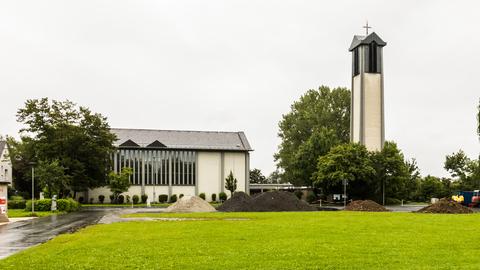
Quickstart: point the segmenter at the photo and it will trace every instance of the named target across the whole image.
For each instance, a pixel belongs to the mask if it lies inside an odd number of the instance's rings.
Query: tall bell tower
[[[350,138],[352,142],[356,142],[365,145],[368,150],[373,151],[379,151],[383,148],[384,140],[384,103],[383,48],[386,44],[375,32],[368,34],[369,27],[367,22],[366,29],[366,36],[361,36],[355,35],[349,49],[352,54],[352,82],[351,103]]]

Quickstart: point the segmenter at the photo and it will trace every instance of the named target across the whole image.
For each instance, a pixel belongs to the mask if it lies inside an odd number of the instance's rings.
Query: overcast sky
[[[253,147],[251,166],[260,168],[266,175],[275,169],[273,156],[278,146],[278,123],[291,106],[306,90],[322,85],[351,87],[351,57],[348,50],[353,35],[365,33],[362,27],[367,19],[375,32],[388,43],[384,51],[386,139],[396,141],[407,158],[416,158],[423,174],[446,175],[443,166],[445,155],[462,148],[472,159],[480,152],[480,145],[475,133],[475,108],[480,97],[480,14],[480,1],[244,1],[178,1],[121,1],[40,1],[0,1],[0,134],[17,136],[19,127],[14,114],[26,99],[46,97],[54,99],[68,99],[107,116],[112,127],[199,130],[244,131]]]

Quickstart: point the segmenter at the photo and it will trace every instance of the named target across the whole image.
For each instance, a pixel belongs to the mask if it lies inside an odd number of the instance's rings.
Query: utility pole
[[[344,190],[344,195],[343,193],[344,201],[344,209],[346,209],[347,196],[347,192],[346,189],[347,191],[348,180],[343,180]]]
[[[28,163],[32,166],[32,214],[34,214],[34,203],[35,199],[34,194],[34,167],[36,163],[37,162],[32,162]]]

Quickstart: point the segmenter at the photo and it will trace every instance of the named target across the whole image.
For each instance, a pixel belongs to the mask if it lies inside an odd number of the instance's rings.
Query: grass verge
[[[9,209],[8,212],[8,216],[9,218],[28,217],[41,217],[53,215],[63,214],[66,212],[62,212],[56,211],[55,212],[49,211],[35,211],[33,215],[32,216],[32,212],[23,210],[24,209]]]
[[[0,269],[26,269],[33,266],[37,269],[480,269],[477,251],[480,247],[480,235],[478,231],[479,214],[463,215],[446,215],[403,213],[367,213],[343,212],[234,213],[156,214],[134,214],[127,217],[198,217],[213,218],[208,220],[127,222],[88,227],[76,233],[62,235],[44,244],[31,248],[0,261]],[[229,220],[224,218],[248,218],[248,220]]]

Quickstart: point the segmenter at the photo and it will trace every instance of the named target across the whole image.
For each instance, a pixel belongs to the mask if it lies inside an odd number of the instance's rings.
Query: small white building
[[[198,195],[204,192],[207,200],[211,200],[211,195],[223,192],[230,194],[225,189],[225,179],[231,171],[237,180],[237,191],[249,192],[249,163],[251,147],[243,132],[186,131],[170,130],[124,129],[112,129],[113,133],[117,135],[117,150],[113,157],[113,171],[120,172],[123,167],[131,167],[134,174],[130,177],[131,185],[129,191],[122,194],[131,196],[147,194],[151,201],[158,201],[159,195],[164,194],[170,196],[175,195]],[[110,191],[108,186],[87,191],[86,198],[97,202],[99,195],[105,195],[105,202],[109,202]]]
[[[9,156],[8,149],[6,141],[0,141],[0,182],[5,183],[12,184],[12,165],[11,160]]]

